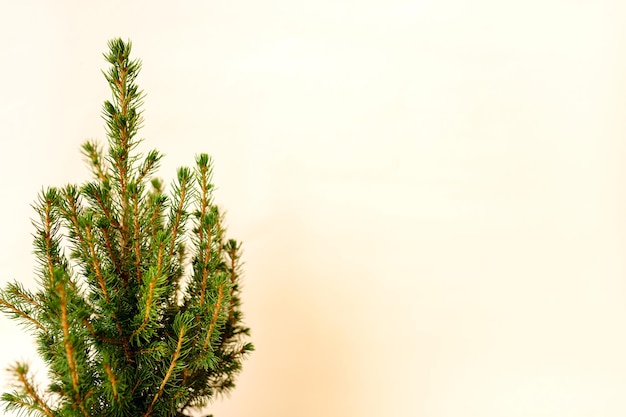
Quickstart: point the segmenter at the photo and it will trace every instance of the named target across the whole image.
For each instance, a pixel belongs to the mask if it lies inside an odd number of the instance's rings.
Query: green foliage
[[[205,153],[197,156],[195,169],[179,168],[169,196],[164,193],[161,181],[152,178],[159,165],[161,154],[153,150],[142,156],[134,151],[138,143],[136,135],[142,121],[140,107],[144,96],[135,83],[141,63],[130,59],[131,43],[116,39],[109,42],[109,52],[104,56],[111,68],[104,73],[112,92],[112,100],[104,102],[103,115],[106,122],[108,141],[107,154],[96,142],[85,142],[82,152],[93,173],[93,180],[81,186],[71,185],[43,190],[34,206],[36,211],[34,249],[38,264],[38,290],[32,293],[18,282],[8,284],[0,293],[0,310],[17,320],[36,338],[39,353],[47,364],[50,383],[41,393],[30,377],[27,363],[17,363],[8,369],[15,380],[15,389],[1,396],[7,410],[17,410],[32,416],[65,417],[81,416],[140,417],[180,416],[191,408],[204,406],[212,398],[233,388],[235,375],[240,371],[242,358],[254,348],[244,340],[250,331],[241,324],[239,275],[240,243],[226,239],[221,214],[212,199],[211,160]]]

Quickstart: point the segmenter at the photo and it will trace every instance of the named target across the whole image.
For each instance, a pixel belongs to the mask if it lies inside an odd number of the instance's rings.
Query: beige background
[[[424,417],[614,417],[626,415],[626,171],[625,7],[620,0],[438,1],[215,0],[198,2],[105,1],[1,1],[0,12],[0,150],[0,282],[16,278],[32,286],[30,204],[42,186],[81,181],[88,176],[77,149],[84,138],[105,138],[99,108],[109,93],[100,72],[108,38],[131,38],[145,66],[139,81],[146,92],[144,149],[155,147],[167,154],[160,176],[170,180],[176,166],[191,164],[195,153],[207,151],[216,159],[217,199],[226,210],[231,234],[244,241],[246,265],[244,307],[257,349],[247,362],[233,395],[211,407],[217,417],[409,416]],[[32,353],[30,342],[13,323],[1,318],[0,367]]]

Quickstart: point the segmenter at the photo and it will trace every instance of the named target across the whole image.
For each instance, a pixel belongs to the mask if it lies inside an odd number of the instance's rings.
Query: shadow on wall
[[[237,387],[230,398],[209,408],[214,415],[247,415],[261,417],[277,417],[340,416],[354,414],[354,409],[347,408],[346,399],[353,386],[350,379],[355,377],[350,351],[357,348],[337,316],[343,308],[339,294],[329,275],[322,272],[330,269],[312,248],[315,244],[307,234],[300,219],[294,211],[275,213],[265,218],[251,236],[244,237],[245,255],[243,300],[246,319],[252,330],[252,338],[256,349],[246,362]]]

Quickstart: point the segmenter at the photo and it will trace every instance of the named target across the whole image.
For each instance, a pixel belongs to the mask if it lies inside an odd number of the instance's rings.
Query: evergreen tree
[[[46,363],[49,379],[48,389],[40,390],[29,372],[28,364],[19,362],[8,368],[15,381],[15,389],[2,395],[6,410],[17,410],[29,415],[53,417],[133,416],[138,417],[182,416],[192,408],[205,406],[210,399],[233,388],[243,357],[254,348],[245,340],[250,330],[243,326],[239,305],[240,243],[226,238],[220,213],[212,198],[212,162],[207,154],[197,155],[195,169],[179,168],[170,194],[166,196],[161,181],[153,178],[162,156],[154,150],[142,155],[135,151],[138,144],[137,133],[142,123],[140,108],[144,97],[135,82],[141,66],[140,61],[130,59],[131,43],[116,39],[109,41],[109,52],[104,55],[111,67],[104,74],[112,92],[112,100],[104,103],[103,111],[108,139],[108,152],[91,140],[82,145],[82,152],[93,173],[93,179],[81,186],[71,185],[43,190],[34,206],[36,210],[34,250],[38,264],[36,293],[17,282],[8,284],[0,293],[0,309],[27,327],[36,339],[38,352]]]

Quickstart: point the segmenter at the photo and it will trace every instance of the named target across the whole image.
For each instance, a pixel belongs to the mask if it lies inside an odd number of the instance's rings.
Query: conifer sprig
[[[130,58],[131,44],[115,38],[109,42],[109,52],[104,55],[110,67],[104,74],[112,93],[111,100],[105,102],[103,112],[108,140],[108,150],[93,141],[84,142],[81,151],[93,174],[92,180],[80,186],[71,185],[43,190],[34,206],[37,216],[34,222],[34,250],[38,265],[38,288],[34,293],[17,282],[9,284],[0,293],[0,310],[23,325],[36,339],[39,353],[47,364],[50,383],[44,391],[37,389],[26,364],[20,363],[8,368],[15,381],[15,389],[1,396],[7,410],[19,410],[29,415],[53,417],[94,416],[129,417],[183,416],[190,408],[205,405],[216,395],[232,389],[243,358],[254,348],[244,340],[250,330],[242,325],[239,294],[240,243],[226,239],[222,216],[213,201],[212,162],[207,154],[196,156],[196,168],[179,168],[169,196],[164,193],[161,181],[153,178],[163,156],[153,149],[144,156],[137,152],[137,133],[142,124],[141,108],[144,96],[135,83],[142,62]]]

